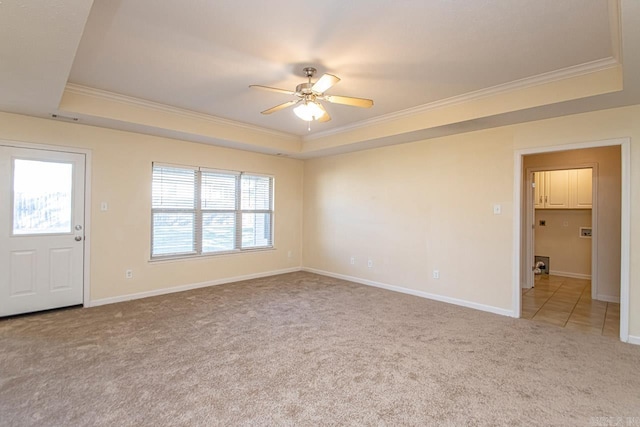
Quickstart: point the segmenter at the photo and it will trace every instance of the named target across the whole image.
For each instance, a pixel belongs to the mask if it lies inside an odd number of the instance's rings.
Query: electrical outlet
[[[433,278],[435,279],[439,279],[440,275],[439,274],[439,270],[433,270]]]
[[[292,252],[290,249],[288,252],[288,258],[292,258]]]
[[[350,263],[351,265],[355,265],[355,258],[353,255],[350,259]]]
[[[132,279],[133,277],[133,271],[131,269],[127,269],[125,272],[125,278],[128,279]]]
[[[373,266],[373,261],[370,259],[369,259],[367,264],[368,268],[372,268]]]

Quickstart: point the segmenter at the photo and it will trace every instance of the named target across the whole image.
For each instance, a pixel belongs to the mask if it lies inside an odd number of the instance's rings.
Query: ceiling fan
[[[250,85],[249,88],[256,88],[290,95],[294,95],[298,98],[273,107],[263,111],[261,113],[267,115],[295,105],[294,112],[300,119],[310,122],[314,120],[325,122],[331,120],[330,116],[319,101],[322,100],[332,103],[368,108],[373,105],[373,101],[368,99],[326,94],[324,93],[341,80],[337,76],[330,74],[324,74],[314,83],[310,82],[317,70],[312,67],[307,67],[302,70],[308,79],[308,82],[297,85],[296,90],[292,91],[260,85]]]

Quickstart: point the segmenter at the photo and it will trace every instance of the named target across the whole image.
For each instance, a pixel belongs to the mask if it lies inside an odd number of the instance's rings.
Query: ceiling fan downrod
[[[311,81],[311,79],[315,74],[317,70],[313,67],[306,67],[303,69],[303,73],[304,71],[306,77],[309,79],[309,84]]]

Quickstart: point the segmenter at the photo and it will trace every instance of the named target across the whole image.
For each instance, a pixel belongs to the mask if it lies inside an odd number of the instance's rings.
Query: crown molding
[[[245,123],[222,118],[172,106],[116,93],[72,83],[67,83],[65,89],[67,92],[79,95],[88,96],[93,98],[116,102],[128,105],[162,112],[197,120],[204,121],[218,125],[247,130],[264,135],[292,141],[301,142],[301,137],[291,134]]]
[[[337,128],[302,137],[303,143],[363,128],[417,115],[431,110],[460,104],[480,99],[546,84],[610,69],[622,65],[613,57],[601,59],[549,72],[470,92],[463,94],[380,116]]]

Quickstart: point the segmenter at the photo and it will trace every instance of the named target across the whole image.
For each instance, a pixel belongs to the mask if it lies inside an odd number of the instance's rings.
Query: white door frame
[[[630,170],[631,163],[630,154],[630,137],[544,147],[540,147],[516,150],[514,154],[514,212],[513,245],[512,300],[514,317],[520,317],[521,309],[521,280],[523,271],[521,266],[522,246],[522,197],[523,157],[526,155],[589,148],[612,146],[621,146],[621,257],[620,322],[620,341],[629,342],[629,303],[630,269]]]
[[[91,236],[91,176],[92,154],[91,150],[74,147],[48,145],[26,142],[0,139],[0,146],[4,146],[31,149],[81,154],[85,156],[85,171],[84,218],[84,227],[85,231],[84,236],[83,289],[83,307],[90,307],[90,258]]]

